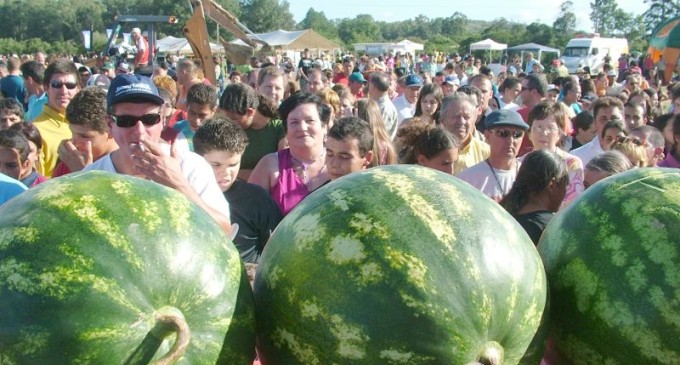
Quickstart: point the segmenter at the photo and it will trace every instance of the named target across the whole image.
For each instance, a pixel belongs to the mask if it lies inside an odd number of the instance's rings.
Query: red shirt
[[[140,36],[139,40],[136,42],[137,44],[138,51],[135,57],[135,64],[138,66],[144,66],[148,65],[149,61],[149,45],[147,40],[142,36]],[[143,50],[139,49],[143,47]]]
[[[349,82],[348,76],[347,76],[343,73],[339,73],[334,76],[333,80],[332,80],[334,84],[342,84],[348,86]]]
[[[528,135],[528,130],[522,141],[517,157],[523,156],[533,150],[533,145]],[[528,124],[528,115],[531,109],[527,106],[526,106],[516,110],[522,117],[524,121]]]

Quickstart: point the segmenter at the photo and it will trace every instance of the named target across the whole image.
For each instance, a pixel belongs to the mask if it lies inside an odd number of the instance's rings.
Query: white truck
[[[562,55],[560,58],[571,74],[576,73],[577,68],[589,67],[592,75],[595,75],[601,71],[607,57],[608,56],[612,65],[616,69],[618,64],[618,60],[621,55],[629,53],[628,44],[626,38],[602,38],[597,36],[586,38],[573,38],[568,42]]]

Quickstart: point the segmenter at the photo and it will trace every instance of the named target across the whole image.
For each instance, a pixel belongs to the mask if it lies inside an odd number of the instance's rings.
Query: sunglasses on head
[[[640,139],[627,137],[626,137],[621,136],[617,137],[616,141],[621,144],[625,143],[630,142],[636,145],[637,146],[643,146],[644,144]]]
[[[72,90],[74,89],[79,85],[75,82],[62,82],[57,80],[53,80],[49,83],[52,88],[59,89],[63,87],[65,85],[67,89]]]
[[[499,137],[502,138],[507,138],[511,136],[515,139],[519,139],[523,137],[524,133],[524,131],[518,130],[513,131],[502,129],[496,129],[492,131]]]
[[[127,128],[134,127],[140,120],[144,126],[151,126],[155,125],[159,123],[161,119],[161,114],[146,114],[141,116],[135,116],[123,115],[119,116],[111,115],[111,117],[118,127],[123,128]]]

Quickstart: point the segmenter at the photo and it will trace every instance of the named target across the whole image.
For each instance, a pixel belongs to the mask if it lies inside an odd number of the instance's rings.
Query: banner
[[[85,49],[87,50],[91,50],[91,33],[93,33],[89,30],[84,30],[82,31],[83,39],[83,44]]]

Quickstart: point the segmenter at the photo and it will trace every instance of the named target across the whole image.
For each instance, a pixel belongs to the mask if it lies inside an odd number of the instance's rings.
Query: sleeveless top
[[[270,194],[285,217],[298,203],[310,193],[307,187],[304,183],[298,176],[295,171],[293,163],[293,159],[289,147],[277,152],[279,167],[279,176],[276,184],[272,189]]]

